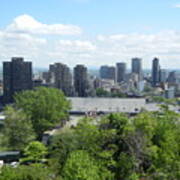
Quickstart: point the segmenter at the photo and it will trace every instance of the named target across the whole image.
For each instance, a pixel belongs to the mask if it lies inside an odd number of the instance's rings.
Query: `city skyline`
[[[180,72],[180,68],[176,67],[177,68],[166,68],[162,65],[162,61],[158,58],[160,57],[154,57],[151,59],[151,63],[149,67],[144,68],[143,63],[143,59],[139,57],[132,57],[128,63],[127,62],[122,60],[116,61],[114,63],[108,64],[103,63],[98,65],[99,66],[88,66],[87,64],[79,63],[74,63],[73,65],[69,65],[68,63],[58,60],[52,61],[52,63],[47,63],[45,67],[41,66],[35,66],[32,60],[28,58],[21,56],[11,56],[13,57],[6,58],[1,62],[0,67],[0,73],[3,69],[3,62],[12,62],[10,61],[14,58],[21,58],[32,63],[33,71],[33,73],[38,73],[46,71],[48,71],[50,67],[55,65],[53,64],[61,64],[67,66],[70,70],[71,71],[78,65],[80,65],[85,66],[88,70],[93,71],[100,71],[102,67],[115,68],[118,63],[122,64],[121,63],[126,65],[126,71],[130,73],[130,72],[133,73],[133,60],[136,59],[140,59],[141,61],[141,68],[142,72],[150,72],[152,71],[152,67],[153,61],[154,59],[158,59],[160,64],[161,64],[161,68],[162,70],[166,70],[168,72],[175,71],[178,73]],[[139,74],[136,72],[135,72],[135,73]]]
[[[169,72],[162,68],[158,58],[154,58],[152,61],[151,75],[144,73],[142,66],[142,59],[138,58],[132,58],[132,63],[131,72],[127,72],[127,66],[125,62],[118,62],[113,66],[101,66],[99,69],[99,75],[97,76],[94,74],[90,74],[87,67],[84,65],[77,64],[71,72],[70,68],[67,65],[59,62],[54,63],[49,65],[49,70],[37,74],[33,74],[32,62],[28,61],[24,61],[24,57],[12,57],[10,61],[3,61],[3,79],[1,82],[1,87],[3,87],[3,103],[8,103],[13,102],[13,95],[17,92],[34,88],[42,86],[47,87],[51,87],[59,89],[63,91],[66,96],[71,97],[91,97],[100,96],[104,94],[106,97],[110,96],[114,97],[115,96],[143,97],[143,92],[148,93],[153,89],[159,88],[158,92],[163,96],[167,98],[172,98],[178,95],[179,84],[180,76],[174,71]]]
[[[0,138],[0,180],[98,180],[180,180],[180,123],[180,0],[85,0],[2,0],[0,7]]]
[[[89,67],[98,67],[103,64],[111,65],[121,61],[127,63],[129,69],[131,65],[131,57],[138,57],[143,59],[143,66],[145,70],[151,67],[151,60],[155,57],[159,58],[163,67],[171,69],[179,69],[180,65],[180,25],[177,23],[180,16],[180,1],[175,0],[171,1],[170,0],[145,2],[141,0],[121,2],[117,0],[108,1],[86,0],[63,0],[59,1],[55,0],[51,1],[38,1],[33,0],[27,3],[21,0],[12,1],[8,0],[1,3],[0,11],[1,18],[0,27],[0,63],[5,60],[17,56],[23,57],[28,60],[33,61],[34,67],[48,67],[48,64],[58,61],[66,64],[72,68],[77,64],[84,64]]]

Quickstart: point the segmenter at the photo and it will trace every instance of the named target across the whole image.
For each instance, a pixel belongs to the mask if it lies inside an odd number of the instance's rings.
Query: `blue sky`
[[[98,66],[102,64],[113,64],[118,61],[123,61],[130,63],[131,57],[138,56],[144,58],[144,67],[148,68],[151,64],[150,59],[155,56],[162,58],[162,65],[166,68],[170,67],[174,68],[180,65],[180,46],[179,42],[180,34],[180,25],[179,21],[180,17],[180,0],[153,0],[149,1],[145,0],[28,0],[5,0],[1,1],[0,12],[0,33],[1,31],[0,40],[1,45],[0,48],[0,60],[15,55],[21,55],[33,60],[36,66],[48,66],[49,63],[59,60],[64,62],[71,66],[77,63],[83,63],[92,66]],[[68,26],[70,33],[53,33],[52,24]],[[42,28],[37,30],[39,32],[34,34],[36,23],[38,23],[49,26],[46,32],[42,32]],[[22,51],[23,41],[31,41],[24,45],[24,49]],[[16,38],[17,44],[16,50],[13,48]],[[3,44],[8,50],[9,54],[2,48]],[[32,53],[28,53],[28,49],[25,49],[26,45]],[[46,48],[48,52],[46,54],[42,51]],[[75,28],[68,25],[77,27],[74,33]],[[25,30],[24,25],[27,21]],[[153,47],[156,42],[158,45]],[[80,28],[78,33],[77,28]]]
[[[82,27],[91,34],[96,33],[106,33],[133,32],[154,31],[158,31],[162,29],[173,29],[180,28],[180,23],[178,23],[180,16],[180,9],[174,7],[180,1],[166,0],[153,0],[149,1],[145,0],[31,0],[27,1],[23,0],[5,0],[1,2],[0,11],[1,17],[0,25],[1,27],[5,26],[12,21],[13,18],[22,14],[28,14],[32,16],[40,21],[48,24],[57,23],[70,24],[74,24],[78,25]]]

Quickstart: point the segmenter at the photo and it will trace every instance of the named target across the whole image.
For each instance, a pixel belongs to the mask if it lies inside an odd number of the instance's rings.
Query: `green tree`
[[[6,120],[5,118],[4,136],[4,143],[9,149],[14,150],[21,150],[30,142],[35,139],[35,134],[32,127],[32,124],[29,117],[21,110],[17,110],[15,109],[11,106],[7,106],[5,112]]]
[[[179,179],[180,177],[180,155],[179,157],[180,151],[180,127],[179,122],[180,116],[174,112],[170,111],[170,110],[165,108],[163,113],[158,113],[158,111],[155,115],[158,121],[157,122],[157,126],[155,130],[155,134],[152,139],[153,144],[156,145],[157,149],[155,155],[153,152],[153,163],[151,171],[153,169],[156,175],[158,177],[153,179],[159,179],[157,178],[163,175],[168,177],[166,178],[169,179]]]
[[[111,97],[116,97],[123,98],[127,97],[125,93],[119,92],[112,92],[111,95]]]
[[[22,165],[18,166],[19,167],[14,168],[7,166],[3,167],[1,171],[0,178],[0,180],[62,180],[59,178],[54,176],[52,172],[50,172],[48,168],[42,165],[38,164],[34,164],[32,165],[26,166]]]
[[[63,174],[64,180],[75,180],[73,179],[80,180],[100,180],[102,179],[100,173],[101,173],[99,168],[94,159],[85,151],[81,151],[75,151],[70,154],[66,162],[63,170]],[[105,178],[106,177],[102,178],[105,179]]]
[[[130,178],[131,176],[135,174],[135,168],[136,166],[134,157],[131,156],[126,153],[122,152],[120,155],[119,159],[118,160],[117,166],[118,172],[118,176],[117,174],[118,179],[129,180],[133,178]]]
[[[70,102],[66,100],[65,96],[64,95],[60,90],[54,88],[50,88],[40,87],[34,90],[30,90],[19,93],[15,95],[15,105],[18,109],[22,109],[31,119],[33,127],[39,139],[42,137],[43,132],[53,127],[57,124],[63,123],[62,122],[62,121],[67,119],[68,117],[68,111],[70,108]]]
[[[102,88],[97,88],[96,91],[96,95],[99,97],[106,97],[110,96],[110,93]]]
[[[61,173],[64,168],[65,163],[73,161],[68,160],[73,152],[84,151],[96,162],[95,165],[98,166],[101,172],[99,179],[107,179],[130,180],[146,179],[165,180],[176,180],[180,179],[180,127],[179,125],[180,115],[170,110],[167,106],[163,106],[160,112],[150,112],[144,111],[133,117],[129,117],[123,114],[111,114],[100,119],[92,119],[86,118],[80,121],[77,126],[61,134],[53,140],[52,146],[50,152],[51,158],[56,160],[56,169]]]
[[[46,156],[48,152],[46,146],[40,142],[36,141],[32,141],[34,142],[29,143],[25,149],[24,150],[24,154],[25,158],[21,159],[21,162],[31,161],[36,163],[41,162],[43,162],[45,160],[45,156]]]
[[[112,177],[113,172],[112,174],[108,169],[108,167],[113,166],[114,166],[114,162],[112,158],[113,149],[114,148],[109,146],[109,142],[111,142],[114,134],[114,131],[110,130],[101,130],[97,124],[93,124],[96,122],[89,118],[86,118],[81,120],[79,124],[74,128],[62,133],[59,135],[53,138],[53,142],[50,149],[50,156],[51,158],[50,162],[54,167],[55,165],[54,169],[58,169],[59,172],[61,172],[66,161],[69,156],[70,153],[78,150],[82,150],[88,152],[91,157],[95,158],[98,164],[101,168],[102,176],[105,176]]]

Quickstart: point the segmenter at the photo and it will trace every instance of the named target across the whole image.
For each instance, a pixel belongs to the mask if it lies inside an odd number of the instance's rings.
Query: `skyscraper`
[[[167,80],[168,74],[167,70],[163,69],[160,69],[160,81],[161,83],[165,83]]]
[[[32,89],[32,63],[30,62],[24,62],[24,59],[21,57],[13,57],[11,62],[3,62],[3,81],[4,87],[3,92],[4,90],[4,95],[3,97],[4,103],[9,103],[13,102],[13,97],[15,93],[21,91],[25,90]]]
[[[173,71],[169,73],[168,80],[167,78],[168,83],[175,83],[173,84],[177,83],[177,72],[175,71]]]
[[[125,81],[126,71],[126,63],[117,63],[116,66],[116,81],[117,83],[121,83],[121,82]]]
[[[50,65],[49,69],[49,73],[52,74],[53,72],[54,78],[54,87],[55,87],[62,90],[66,96],[71,96],[72,94],[72,77],[69,67],[67,65],[60,63],[56,63],[52,65]]]
[[[142,59],[138,58],[133,58],[132,61],[132,73],[134,73],[138,74],[140,80],[142,80],[142,75],[143,77],[142,70]]]
[[[100,71],[100,77],[103,79],[110,79],[115,80],[115,68],[116,67],[110,66],[104,65],[106,66],[101,66]]]
[[[159,59],[158,58],[154,58],[153,60],[152,69],[152,86],[154,87],[158,85],[160,81],[160,70]]]
[[[74,69],[74,84],[75,90],[78,96],[81,97],[86,97],[88,94],[88,79],[87,68],[83,65],[77,65]]]

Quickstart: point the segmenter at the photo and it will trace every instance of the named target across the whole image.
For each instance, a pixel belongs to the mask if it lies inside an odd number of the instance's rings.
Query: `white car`
[[[13,162],[9,165],[12,166],[14,168],[16,168],[19,164],[19,162]]]
[[[3,167],[4,163],[4,161],[2,160],[0,160],[0,169]]]

